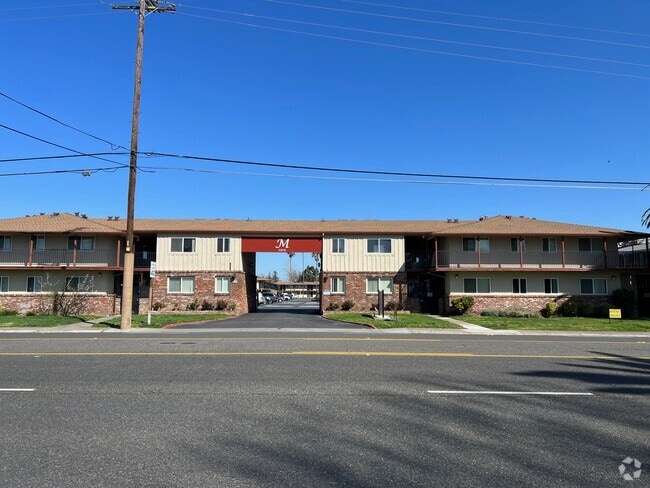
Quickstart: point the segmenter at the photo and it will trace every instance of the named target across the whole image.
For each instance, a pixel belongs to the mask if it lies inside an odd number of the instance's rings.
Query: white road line
[[[471,395],[536,395],[559,396],[593,396],[593,393],[573,392],[536,392],[514,391],[471,391],[449,390],[428,390],[428,393],[433,394],[448,394]]]
[[[23,388],[0,388],[0,392],[30,392],[35,391],[35,389]]]

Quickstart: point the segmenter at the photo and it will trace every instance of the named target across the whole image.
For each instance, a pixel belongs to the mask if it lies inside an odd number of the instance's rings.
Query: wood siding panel
[[[405,249],[403,237],[387,236],[333,236],[324,238],[323,265],[324,271],[329,273],[344,272],[397,272],[404,269]],[[367,253],[367,240],[372,238],[391,239],[391,254],[373,253]],[[341,238],[345,239],[345,253],[332,253],[332,239]]]
[[[159,235],[157,239],[157,247],[156,251],[157,269],[162,272],[224,271],[243,271],[241,245],[241,238],[232,236],[216,235],[203,236],[181,235]],[[171,237],[188,237],[196,239],[195,252],[191,253],[171,253]],[[217,237],[230,237],[230,253],[217,253]]]

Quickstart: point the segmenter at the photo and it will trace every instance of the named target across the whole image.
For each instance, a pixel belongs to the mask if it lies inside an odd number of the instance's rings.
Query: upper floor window
[[[8,292],[9,284],[9,277],[7,276],[0,276],[0,292]]]
[[[168,277],[168,293],[194,293],[194,276],[185,276],[181,277]]]
[[[83,276],[81,277],[65,277],[65,285],[66,291],[75,292],[93,292],[93,276]]]
[[[332,253],[344,253],[345,251],[345,239],[343,238],[335,238],[333,239],[332,240]]]
[[[463,252],[477,252],[478,249],[482,253],[486,253],[490,251],[489,238],[485,237],[476,238],[472,237],[464,237],[463,240]]]
[[[603,278],[594,278],[592,279],[580,279],[580,288],[581,294],[592,295],[607,295],[607,280]]]
[[[31,239],[33,244],[33,249],[36,250],[44,250],[45,248],[45,236],[43,235],[33,235]]]
[[[546,238],[542,238],[542,252],[553,253],[557,252],[557,241],[555,237],[544,237]]]
[[[520,250],[525,253],[526,249],[526,245],[525,240],[524,238],[512,237],[510,243],[511,251],[514,252],[519,252]]]
[[[224,294],[230,293],[230,285],[231,281],[229,276],[217,276],[215,279],[215,293],[219,293]]]
[[[491,289],[491,284],[489,278],[464,278],[463,283],[463,293],[490,293]]]
[[[388,294],[391,294],[393,289],[393,282],[392,278],[387,277],[385,278],[367,278],[367,293],[378,293],[379,291],[383,291]]]
[[[230,238],[226,237],[218,237],[217,240],[217,253],[230,253]],[[189,251],[187,252],[191,252],[193,251]]]
[[[188,237],[171,237],[171,252],[175,252],[190,253],[195,252],[196,244],[196,239]]]
[[[0,235],[0,250],[11,250],[12,246],[12,237],[9,235]]]
[[[95,250],[95,236],[68,236],[68,250],[75,250],[75,241],[76,243],[76,250]]]
[[[338,294],[344,294],[345,292],[345,277],[331,277],[330,280],[330,287],[331,293]]]
[[[599,238],[578,238],[578,250],[581,252],[596,252],[603,251],[604,247],[603,240]]]
[[[34,292],[38,293],[43,291],[43,276],[32,276],[27,278],[27,292]]]
[[[391,253],[391,246],[392,242],[391,239],[367,239],[367,253]]]

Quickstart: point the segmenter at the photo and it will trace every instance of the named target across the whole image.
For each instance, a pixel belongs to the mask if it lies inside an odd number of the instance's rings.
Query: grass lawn
[[[216,313],[212,314],[151,314],[151,324],[147,326],[147,315],[132,315],[132,327],[155,328],[161,328],[167,325],[185,323],[220,320],[231,317],[230,315]],[[121,319],[118,317],[95,325],[95,327],[119,327]]]
[[[0,327],[53,327],[77,323],[99,318],[95,316],[86,316],[72,317],[53,315],[36,315],[32,316],[10,315],[0,316]]]
[[[452,323],[433,318],[429,316],[418,314],[398,314],[396,320],[383,320],[373,319],[372,314],[368,313],[351,313],[343,312],[341,313],[329,313],[325,314],[325,318],[343,322],[347,322],[368,325],[372,325],[377,328],[383,329],[392,328],[434,328],[459,329],[460,327]],[[390,314],[390,317],[394,319],[394,315]]]
[[[496,330],[527,330],[580,331],[650,331],[650,319],[628,320],[612,320],[599,318],[567,317],[539,318],[512,318],[485,316],[459,316],[458,319],[463,321]]]

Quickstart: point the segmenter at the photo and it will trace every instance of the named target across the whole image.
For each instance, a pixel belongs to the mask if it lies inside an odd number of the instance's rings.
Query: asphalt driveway
[[[299,328],[320,329],[369,329],[364,326],[327,320],[320,316],[318,312],[318,302],[297,299],[284,302],[261,305],[256,313],[249,313],[235,318],[211,322],[205,322],[175,326],[174,329],[195,329],[199,328],[232,329],[253,329],[257,328],[264,329],[270,328],[275,329],[295,329]]]

